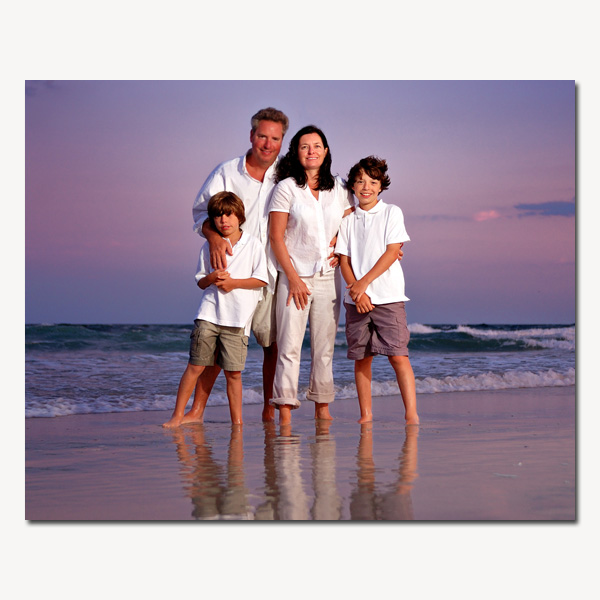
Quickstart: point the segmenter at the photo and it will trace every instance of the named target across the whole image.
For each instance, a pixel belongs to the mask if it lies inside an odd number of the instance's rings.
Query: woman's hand
[[[292,298],[294,301],[295,305],[298,310],[303,310],[308,304],[308,296],[312,294],[305,283],[300,277],[289,280],[289,291],[286,306],[290,305]]]

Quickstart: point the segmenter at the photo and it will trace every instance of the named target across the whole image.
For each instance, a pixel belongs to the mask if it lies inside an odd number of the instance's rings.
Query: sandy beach
[[[26,520],[34,521],[312,520],[461,521],[571,521],[576,519],[576,411],[574,386],[494,391],[427,394],[419,396],[420,427],[404,427],[400,397],[374,397],[374,423],[357,425],[358,404],[345,399],[332,405],[333,422],[314,422],[309,402],[293,413],[292,431],[280,431],[279,425],[262,425],[259,405],[244,406],[244,425],[242,430],[231,428],[227,407],[208,407],[204,425],[190,425],[174,431],[160,427],[170,413],[159,411],[116,413],[26,419]]]

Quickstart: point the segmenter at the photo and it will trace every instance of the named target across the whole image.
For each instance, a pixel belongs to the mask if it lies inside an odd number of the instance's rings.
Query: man
[[[283,139],[289,125],[289,120],[283,112],[269,107],[259,111],[252,117],[250,137],[251,148],[245,155],[219,164],[209,176],[197,195],[193,206],[194,230],[205,238],[210,246],[211,267],[216,268],[226,268],[228,255],[233,254],[230,245],[211,227],[207,211],[208,200],[216,193],[222,191],[232,191],[244,201],[246,220],[242,229],[261,241],[266,251],[268,239],[268,203],[275,184],[275,170]],[[275,409],[268,403],[272,397],[273,381],[277,358],[275,319],[273,296],[275,280],[267,288],[263,288],[263,297],[259,303],[252,322],[252,330],[258,342],[263,348],[263,382],[264,404],[262,418],[263,422],[275,421]],[[205,368],[197,385],[193,405],[184,422],[194,422],[207,400],[220,370],[218,366]]]

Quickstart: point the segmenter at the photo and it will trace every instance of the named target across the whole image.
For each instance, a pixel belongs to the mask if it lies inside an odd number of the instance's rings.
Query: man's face
[[[276,159],[280,151],[283,139],[283,129],[282,124],[271,121],[264,120],[259,122],[257,129],[250,134],[250,140],[252,145],[251,152],[253,158],[257,164],[268,168]]]

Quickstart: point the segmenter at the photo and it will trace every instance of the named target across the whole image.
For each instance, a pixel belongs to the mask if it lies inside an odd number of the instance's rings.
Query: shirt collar
[[[232,245],[228,238],[222,238],[224,239],[229,243],[232,250],[237,247],[240,247],[246,244],[248,240],[248,237],[242,229],[242,234],[239,240],[237,241],[235,245]]]
[[[368,211],[361,209],[357,203],[355,212],[356,216],[363,219],[368,215],[373,215],[383,210],[384,206],[384,202],[380,199],[375,206]]]
[[[239,166],[241,173],[253,179],[254,179],[249,173],[247,169],[247,157],[251,150],[248,150],[248,152],[242,156],[240,161]],[[280,159],[280,156],[278,156],[271,166],[267,170],[265,174],[265,178],[273,178],[274,172]]]

